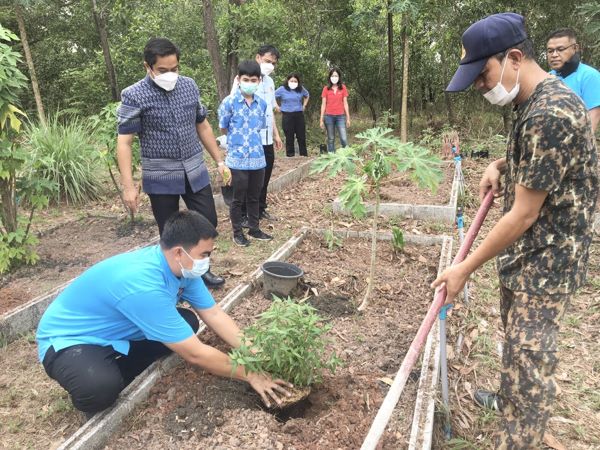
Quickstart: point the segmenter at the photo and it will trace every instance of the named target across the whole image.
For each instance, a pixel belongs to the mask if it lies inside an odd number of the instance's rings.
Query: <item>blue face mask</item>
[[[181,264],[181,262],[179,262],[181,268],[182,276],[189,279],[201,278],[209,269],[210,265],[210,258],[206,257],[202,259],[194,259],[182,248],[183,252],[193,261],[192,269],[185,269]]]
[[[242,93],[246,95],[253,95],[256,91],[258,89],[258,85],[257,83],[249,82],[240,82],[240,86],[239,86]]]

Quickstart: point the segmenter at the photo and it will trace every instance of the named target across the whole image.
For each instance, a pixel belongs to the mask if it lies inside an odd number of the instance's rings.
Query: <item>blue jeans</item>
[[[335,152],[335,132],[336,128],[339,135],[340,143],[342,147],[346,147],[348,144],[347,140],[346,123],[346,114],[336,115],[327,115],[327,113],[324,117],[324,122],[326,127],[327,133],[327,140],[328,152]]]

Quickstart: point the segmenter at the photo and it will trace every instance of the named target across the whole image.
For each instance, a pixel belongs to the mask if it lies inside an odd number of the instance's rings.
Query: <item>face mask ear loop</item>
[[[505,57],[504,62],[502,68],[500,80],[499,79],[499,84],[501,84],[502,79],[508,57],[508,53]]]

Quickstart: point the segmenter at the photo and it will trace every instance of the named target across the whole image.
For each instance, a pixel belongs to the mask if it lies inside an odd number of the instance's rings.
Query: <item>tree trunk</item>
[[[389,12],[390,4],[390,0],[388,0],[387,27],[388,51],[388,73],[389,95],[389,103],[390,115],[394,114],[394,100],[395,96],[394,81],[395,77],[394,68],[394,59],[393,36],[393,16],[391,12]]]
[[[13,172],[8,178],[0,179],[0,194],[1,198],[0,213],[2,224],[6,233],[11,233],[17,231],[17,210],[15,188],[15,177]]]
[[[118,89],[115,69],[111,57],[107,30],[105,21],[101,11],[98,10],[96,0],[91,0],[92,13],[97,32],[98,32],[102,49],[111,91],[111,96],[113,101],[116,102],[120,100],[120,93]]]
[[[21,40],[29,72],[36,105],[40,122],[45,126],[46,124],[46,120],[40,91],[36,73],[29,45],[21,6],[17,3],[15,3],[15,14],[18,25]]]
[[[456,122],[453,105],[451,99],[451,94],[447,92],[444,92],[444,96],[446,107],[448,118],[449,123],[451,127],[455,127],[454,126]]]
[[[401,122],[401,142],[407,142],[407,132],[408,128],[407,113],[408,86],[409,64],[409,53],[410,47],[409,47],[408,24],[408,16],[405,12],[403,20],[403,39],[404,43],[403,50],[403,70],[402,93]]]
[[[222,60],[219,46],[218,37],[215,25],[214,12],[211,0],[202,0],[203,8],[203,15],[204,31],[207,49],[210,55],[213,72],[217,87],[217,92],[221,101],[229,94],[229,84],[227,75]]]
[[[370,270],[366,293],[361,304],[357,309],[359,311],[363,311],[368,306],[370,297],[373,287],[375,272],[376,259],[377,243],[377,239],[378,217],[380,204],[379,185],[375,186],[375,205],[373,215],[374,213],[371,232],[372,241],[371,245]]]

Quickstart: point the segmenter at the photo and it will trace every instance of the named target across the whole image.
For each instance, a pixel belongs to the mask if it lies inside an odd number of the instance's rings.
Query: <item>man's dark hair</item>
[[[178,47],[169,40],[165,38],[151,38],[147,43],[144,49],[144,60],[151,68],[156,62],[158,56],[162,57],[171,55],[175,54],[179,62],[180,52]]]
[[[244,60],[238,64],[238,76],[245,75],[251,77],[256,76],[260,78],[261,76],[261,70],[260,66],[256,61],[252,60]]]
[[[338,74],[339,79],[337,85],[339,89],[341,89],[343,85],[342,81],[342,77],[341,73],[339,69],[334,67],[329,70],[328,79],[327,78],[328,85],[328,89],[331,90],[333,86],[333,85],[330,79],[332,75],[334,72]]]
[[[178,246],[188,250],[197,245],[200,240],[214,239],[218,236],[218,232],[208,219],[198,212],[190,210],[183,210],[175,213],[168,218],[164,226],[160,241],[161,247],[168,249]]]
[[[536,60],[536,56],[532,40],[528,38],[520,43],[507,49],[503,52],[494,55],[494,57],[500,61],[502,61],[510,50],[517,49],[521,51],[526,59]]]
[[[551,32],[546,38],[546,42],[551,39],[555,38],[568,37],[570,40],[577,41],[577,37],[576,33],[573,29],[569,28],[561,28]]]
[[[297,89],[293,89],[297,92],[302,92],[302,84],[301,79],[299,74],[295,72],[293,72],[286,77],[286,80],[284,86],[286,90],[293,90],[289,87],[289,83],[288,85],[290,79],[293,78],[297,79],[298,83]]]
[[[263,45],[258,48],[257,53],[258,55],[263,56],[268,53],[272,54],[278,61],[280,58],[280,53],[276,47],[272,45]]]

